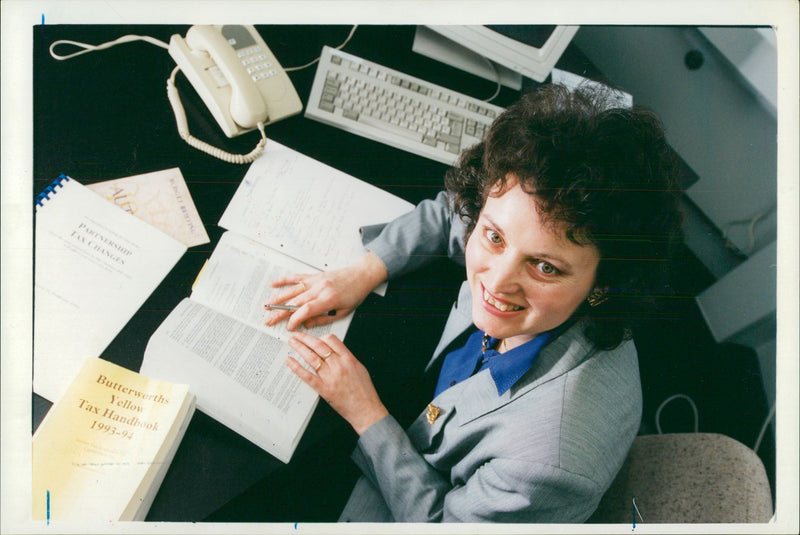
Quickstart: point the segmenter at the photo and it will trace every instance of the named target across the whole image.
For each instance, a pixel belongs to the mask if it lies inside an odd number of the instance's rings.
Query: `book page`
[[[414,208],[412,204],[389,193],[270,140],[263,155],[253,162],[219,222],[221,227],[237,232],[322,270],[328,270],[347,266],[367,252],[360,241],[359,228],[371,224],[386,223]]]
[[[210,241],[179,167],[160,171],[105,181],[87,185],[88,188],[129,213],[156,227],[189,247],[211,242]]]
[[[51,408],[33,437],[32,514],[33,519],[62,521],[77,520],[100,522],[143,519],[161,482],[193,412],[194,404],[187,385],[154,380],[101,359],[89,358],[61,399]]]
[[[289,334],[284,322],[274,326],[266,326],[265,321],[270,312],[264,309],[264,304],[269,302],[271,294],[281,292],[270,286],[270,282],[279,277],[296,273],[311,273],[319,271],[234,232],[226,232],[222,236],[211,257],[199,276],[194,286],[191,299],[225,314],[280,340],[286,340]],[[352,319],[352,313],[328,325],[315,327],[305,331],[315,336],[332,333],[343,340]]]
[[[318,401],[318,395],[294,374],[284,362],[291,351],[288,345],[267,334],[189,299],[184,299],[170,314],[149,340],[141,369],[142,374],[170,381],[189,382],[197,399],[197,407],[205,413],[283,461],[289,461]]]
[[[87,357],[98,357],[150,295],[186,250],[185,246],[157,229],[118,208],[76,181],[69,179],[55,189],[53,194],[36,210],[34,289],[34,391],[50,401],[56,401],[73,379]]]

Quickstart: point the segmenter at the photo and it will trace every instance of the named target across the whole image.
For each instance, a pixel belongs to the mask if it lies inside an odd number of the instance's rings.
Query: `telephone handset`
[[[168,51],[204,102],[226,135],[232,137],[251,131],[261,124],[266,125],[298,113],[302,110],[302,103],[287,74],[253,26],[223,25],[191,26],[184,39],[178,35],[171,36]]]

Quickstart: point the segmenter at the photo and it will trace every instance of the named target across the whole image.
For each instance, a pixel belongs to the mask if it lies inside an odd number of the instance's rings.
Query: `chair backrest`
[[[625,463],[589,521],[595,523],[739,523],[769,522],[773,509],[770,486],[763,464],[755,452],[732,438],[720,434],[692,433],[686,434],[645,435],[636,437]]]

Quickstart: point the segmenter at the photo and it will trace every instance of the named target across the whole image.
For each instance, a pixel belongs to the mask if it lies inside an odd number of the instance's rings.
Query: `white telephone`
[[[109,48],[124,43],[141,40],[166,49],[177,63],[167,81],[167,94],[175,115],[179,135],[191,146],[225,161],[242,164],[251,162],[263,152],[267,140],[264,126],[298,113],[302,110],[302,103],[287,74],[253,26],[225,25],[191,26],[184,37],[173,35],[168,44],[152,37],[140,35],[125,35],[112,41],[96,45],[69,40],[59,40],[52,43],[49,50],[52,57],[58,60],[65,60],[86,53]],[[226,135],[233,137],[259,128],[261,139],[248,154],[232,154],[193,137],[189,132],[187,119],[175,82],[177,71],[182,71],[198,93]],[[60,45],[73,45],[81,50],[65,55],[57,54],[54,49]]]
[[[170,39],[168,51],[202,99],[226,135],[232,137],[254,130],[260,124],[266,125],[298,113],[302,110],[302,103],[288,76],[266,44],[253,26],[225,25],[191,26],[184,38],[175,34]]]

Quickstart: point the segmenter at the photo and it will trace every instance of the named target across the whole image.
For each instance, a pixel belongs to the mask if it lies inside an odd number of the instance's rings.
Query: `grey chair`
[[[637,437],[622,468],[589,521],[595,523],[759,523],[770,521],[773,513],[772,496],[769,483],[763,463],[754,451],[734,439],[720,434],[702,433],[643,435]]]

